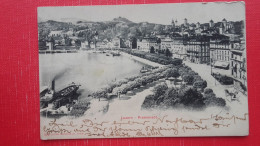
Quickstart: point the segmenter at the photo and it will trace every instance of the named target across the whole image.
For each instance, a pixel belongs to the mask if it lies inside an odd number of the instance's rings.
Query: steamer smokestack
[[[55,93],[55,80],[56,79],[52,80],[52,84],[51,88]]]

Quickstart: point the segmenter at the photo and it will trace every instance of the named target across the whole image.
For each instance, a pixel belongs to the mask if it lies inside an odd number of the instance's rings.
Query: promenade
[[[233,91],[235,90],[233,86],[228,86],[220,84],[213,76],[211,76],[211,67],[205,64],[197,64],[186,61],[184,61],[184,64],[188,66],[194,71],[198,73],[203,79],[207,81],[207,88],[211,88],[213,90],[217,97],[220,97],[226,100],[226,105],[232,109],[239,109],[242,111],[244,110],[240,108],[247,108],[247,97],[240,92],[238,93],[236,101],[231,101],[231,97],[225,95],[225,89],[228,89],[229,91]]]
[[[133,58],[132,59],[140,62],[154,67],[158,66],[159,67],[163,67],[164,65],[154,62],[150,61],[146,59],[141,58],[136,56],[131,55],[124,52],[119,52],[122,53],[120,54],[129,58]]]

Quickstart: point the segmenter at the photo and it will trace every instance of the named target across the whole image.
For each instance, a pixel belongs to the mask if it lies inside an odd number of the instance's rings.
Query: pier
[[[48,54],[61,53],[78,53],[78,50],[39,50],[39,54]]]

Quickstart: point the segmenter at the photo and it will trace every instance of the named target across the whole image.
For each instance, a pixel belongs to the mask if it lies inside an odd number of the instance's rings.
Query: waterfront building
[[[234,42],[229,40],[229,37],[225,36],[222,36],[215,39],[211,39],[210,42],[210,53],[211,65],[213,65],[215,67],[225,69],[229,69],[230,63],[230,57],[231,55],[230,50],[233,49],[234,45]]]
[[[171,44],[171,48],[170,50],[173,55],[172,57],[174,58],[178,58],[181,59],[186,60],[187,52],[187,45],[183,43],[183,39],[181,38],[175,38]]]
[[[59,30],[61,31],[50,31],[49,36],[48,34],[49,37],[58,36],[62,36],[63,32],[64,31]]]
[[[107,48],[111,49],[115,46],[114,45],[111,41],[109,42],[107,42]]]
[[[48,46],[47,50],[54,50],[54,43],[51,41],[47,41],[46,44],[47,48]]]
[[[205,38],[201,39],[194,39],[187,41],[187,48],[186,46],[187,54],[187,59],[192,62],[197,63],[206,63],[206,64],[210,63],[210,53],[209,44],[209,40],[208,38]]]
[[[97,41],[96,44],[96,48],[108,48],[107,43],[103,41]]]
[[[71,41],[71,45],[74,46],[76,45],[76,40],[72,39]]]
[[[173,41],[170,37],[164,37],[166,38],[161,38],[160,49],[160,50],[165,51],[167,49],[169,49],[170,51]]]
[[[88,41],[83,41],[85,42],[81,42],[81,49],[84,49],[82,50],[87,49],[89,48],[89,44]]]
[[[116,37],[112,39],[113,48],[120,48],[120,38]]]
[[[169,35],[165,34],[156,34],[155,37],[158,38],[162,39],[167,37]]]
[[[96,47],[96,43],[92,41],[91,43],[90,41],[90,47],[91,49],[95,49]]]
[[[141,40],[138,40],[137,43],[137,49],[145,52],[149,52],[152,47],[156,50],[159,49],[159,45],[157,43],[156,38],[145,37]]]
[[[65,38],[63,38],[59,36],[55,36],[51,37],[54,39],[54,44],[55,46],[60,45],[66,45],[66,41]]]
[[[128,48],[132,48],[132,43],[130,39],[129,39],[125,40],[124,44],[125,42],[125,47]]]
[[[240,44],[236,44],[235,43],[234,48],[231,49],[231,74],[234,79],[234,85],[235,89],[236,89],[244,93],[246,93],[247,83],[247,78],[246,71],[247,73],[246,58],[246,47],[244,42],[243,40]]]
[[[65,37],[65,36],[68,37],[73,37],[73,35],[75,35],[73,31],[71,31],[71,30],[66,32],[62,35]]]

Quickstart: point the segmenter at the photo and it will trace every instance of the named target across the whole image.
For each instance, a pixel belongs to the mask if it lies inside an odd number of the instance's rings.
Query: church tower
[[[198,21],[196,24],[196,28],[199,29],[200,27],[200,23]]]
[[[227,20],[225,18],[222,20],[222,24],[224,25],[224,29],[226,32],[227,26]]]
[[[188,22],[186,17],[184,20],[184,26],[187,27],[188,26]]]
[[[175,22],[175,26],[178,26],[178,22],[176,18]]]
[[[173,19],[172,20],[171,24],[173,29],[174,27],[175,29],[175,23]]]
[[[210,28],[214,27],[214,21],[211,19],[209,24]]]

